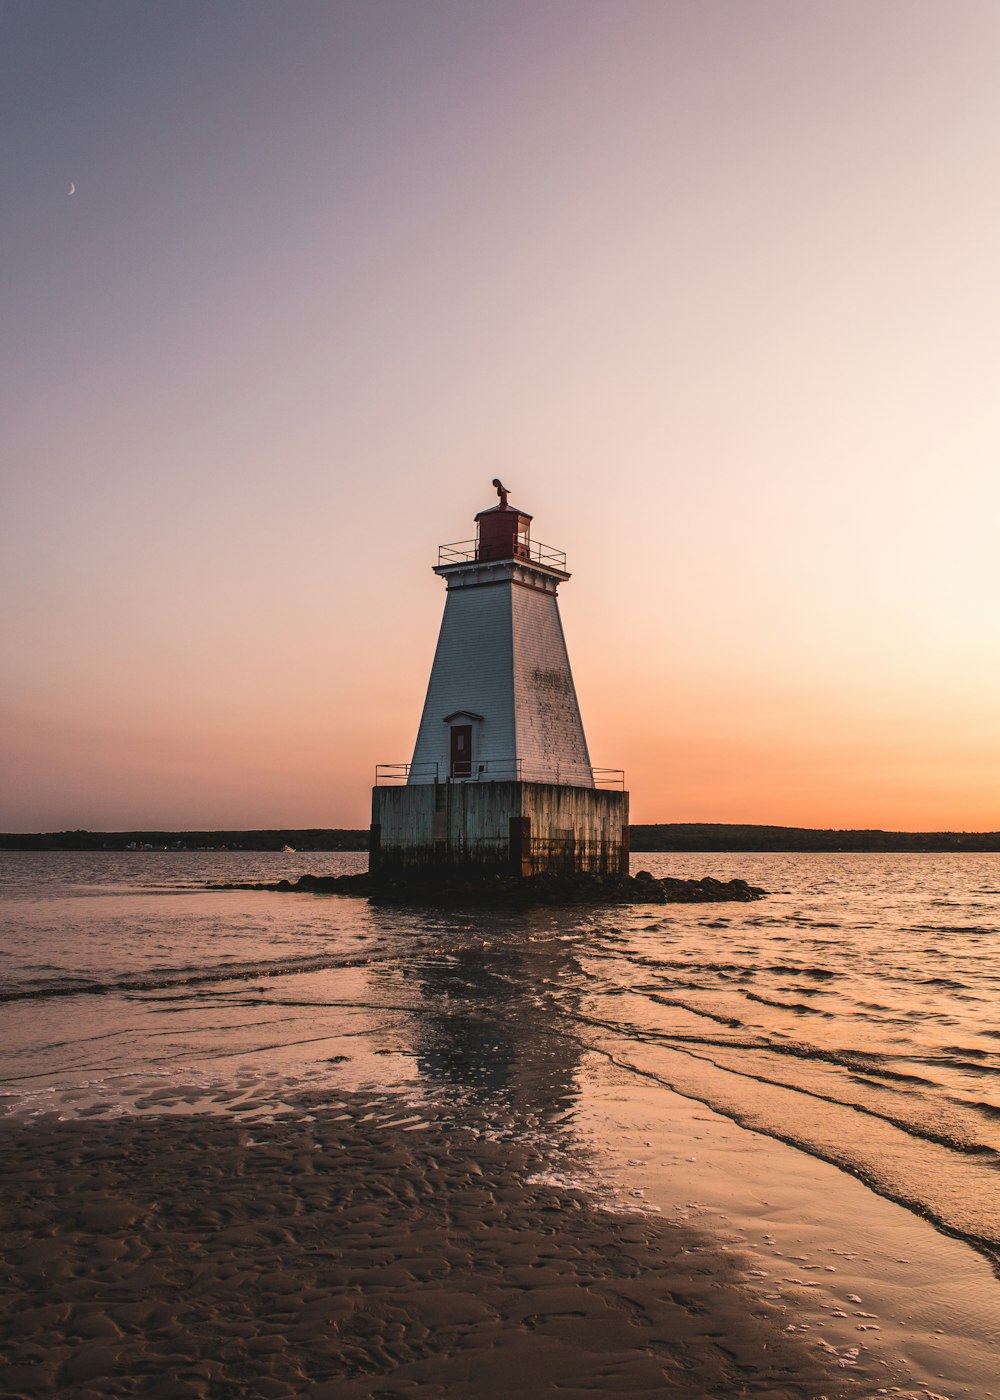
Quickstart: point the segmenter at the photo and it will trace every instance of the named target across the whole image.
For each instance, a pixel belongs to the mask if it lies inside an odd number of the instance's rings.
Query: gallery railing
[[[566,561],[566,553],[535,541],[526,541],[518,546],[526,551],[509,557],[523,559],[565,573]],[[476,561],[478,556],[478,543],[475,539],[439,545],[439,567],[455,564],[462,564]],[[500,560],[491,560],[487,562],[505,562]]]
[[[434,762],[383,764],[376,765],[375,786],[385,786],[412,783],[427,784],[439,782],[516,781],[550,783],[568,786],[593,787],[615,790],[625,790],[625,770],[606,768],[589,768],[559,763],[551,765],[530,763],[523,760],[509,761],[487,761],[464,765],[468,771],[449,771],[449,765]]]

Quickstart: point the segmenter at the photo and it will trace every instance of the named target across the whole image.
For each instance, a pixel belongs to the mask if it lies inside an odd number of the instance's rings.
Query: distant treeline
[[[286,846],[298,851],[368,851],[369,835],[367,830],[341,829],[269,829],[252,831],[151,831],[95,832],[79,830],[39,834],[0,834],[0,849],[17,850],[124,850],[133,849],[282,851]]]
[[[704,851],[779,851],[783,852],[806,851],[882,851],[893,852],[916,851],[1000,851],[1000,832],[982,833],[946,832],[894,832],[879,830],[847,830],[794,828],[774,826],[734,824],[693,823],[637,825],[631,826],[631,848],[633,852]]]
[[[693,823],[636,825],[631,827],[631,850],[636,853],[721,851],[888,851],[1000,851],[1000,832],[984,833],[814,829],[738,824]],[[281,851],[286,846],[298,851],[368,851],[370,833],[365,829],[273,829],[252,831],[170,831],[93,832],[82,830],[34,834],[0,834],[0,850],[125,850],[132,849]]]

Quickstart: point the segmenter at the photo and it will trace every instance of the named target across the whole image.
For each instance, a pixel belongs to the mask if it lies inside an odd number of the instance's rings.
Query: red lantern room
[[[477,534],[476,560],[481,561],[516,559],[530,560],[530,523],[533,516],[508,505],[508,493],[497,478],[493,482],[500,497],[500,504],[476,514]]]

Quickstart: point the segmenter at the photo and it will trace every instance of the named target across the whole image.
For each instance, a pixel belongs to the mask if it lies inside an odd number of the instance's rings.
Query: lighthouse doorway
[[[450,770],[452,778],[470,777],[472,773],[472,724],[452,725],[450,732]]]

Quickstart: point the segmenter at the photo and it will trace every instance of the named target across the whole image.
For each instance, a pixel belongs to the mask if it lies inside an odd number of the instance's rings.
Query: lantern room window
[[[476,556],[478,560],[530,559],[530,533],[531,515],[508,507],[507,509],[495,508],[479,513],[476,518],[478,536]]]

